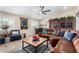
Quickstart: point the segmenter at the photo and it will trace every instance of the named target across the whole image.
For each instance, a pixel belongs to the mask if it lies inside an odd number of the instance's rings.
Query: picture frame
[[[29,19],[25,18],[20,17],[21,25],[20,23],[21,30],[29,29],[28,28],[28,20]]]

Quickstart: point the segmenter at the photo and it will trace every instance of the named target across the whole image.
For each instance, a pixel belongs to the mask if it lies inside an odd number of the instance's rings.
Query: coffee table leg
[[[35,53],[37,53],[37,47],[33,47],[35,48]]]
[[[24,47],[24,41],[22,41],[22,49],[28,53],[30,52],[26,50],[24,49],[30,46],[28,46]]]
[[[22,48],[24,48],[24,41],[22,41]]]
[[[47,44],[45,48],[41,53],[43,53],[48,47],[48,42],[47,40]]]

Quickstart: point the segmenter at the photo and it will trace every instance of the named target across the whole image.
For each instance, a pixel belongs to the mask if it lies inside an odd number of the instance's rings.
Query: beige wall
[[[54,18],[58,17],[59,19],[59,17],[70,16],[77,16],[75,15],[76,11],[75,12],[76,8],[73,8],[73,9],[62,12],[61,12],[57,14],[52,16],[52,18]]]
[[[22,33],[26,33],[27,36],[29,36],[29,35],[34,35],[35,34],[35,31],[34,30],[35,30],[35,27],[39,27],[39,21],[38,20],[35,20],[30,18],[28,19],[28,29],[25,30],[22,30],[20,29],[20,18],[19,17],[24,17],[24,18],[28,18],[26,16],[19,16],[14,14],[10,14],[10,13],[2,12],[2,11],[0,11],[0,17],[10,17],[13,18],[13,20],[15,20],[15,24],[13,26],[15,26],[16,28],[13,29],[19,29],[21,31],[21,35]],[[12,30],[12,28],[10,28],[9,30]],[[36,25],[33,25],[33,24],[36,24]],[[33,25],[33,26],[32,25]]]

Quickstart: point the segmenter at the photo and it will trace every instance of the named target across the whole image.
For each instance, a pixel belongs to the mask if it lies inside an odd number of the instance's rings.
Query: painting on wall
[[[28,20],[29,19],[25,18],[20,17],[21,25],[21,30],[28,29]]]

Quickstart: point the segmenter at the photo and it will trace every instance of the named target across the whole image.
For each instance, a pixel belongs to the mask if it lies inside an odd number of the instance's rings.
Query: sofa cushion
[[[59,48],[60,50],[66,53],[75,53],[76,51],[74,47],[74,46],[71,41],[65,40],[64,38],[60,40],[62,41],[61,42]]]
[[[11,35],[10,37],[10,41],[20,40],[21,39],[21,35],[17,34],[19,35],[15,34],[17,35]]]
[[[15,37],[16,36],[17,37],[22,35],[16,34],[13,35],[11,35],[11,37]]]
[[[43,34],[47,34],[47,31],[45,30],[41,33]]]
[[[74,33],[73,32],[73,37],[72,35],[71,40],[72,42],[73,38],[78,34]]]
[[[74,33],[73,33],[73,38],[78,34]]]

